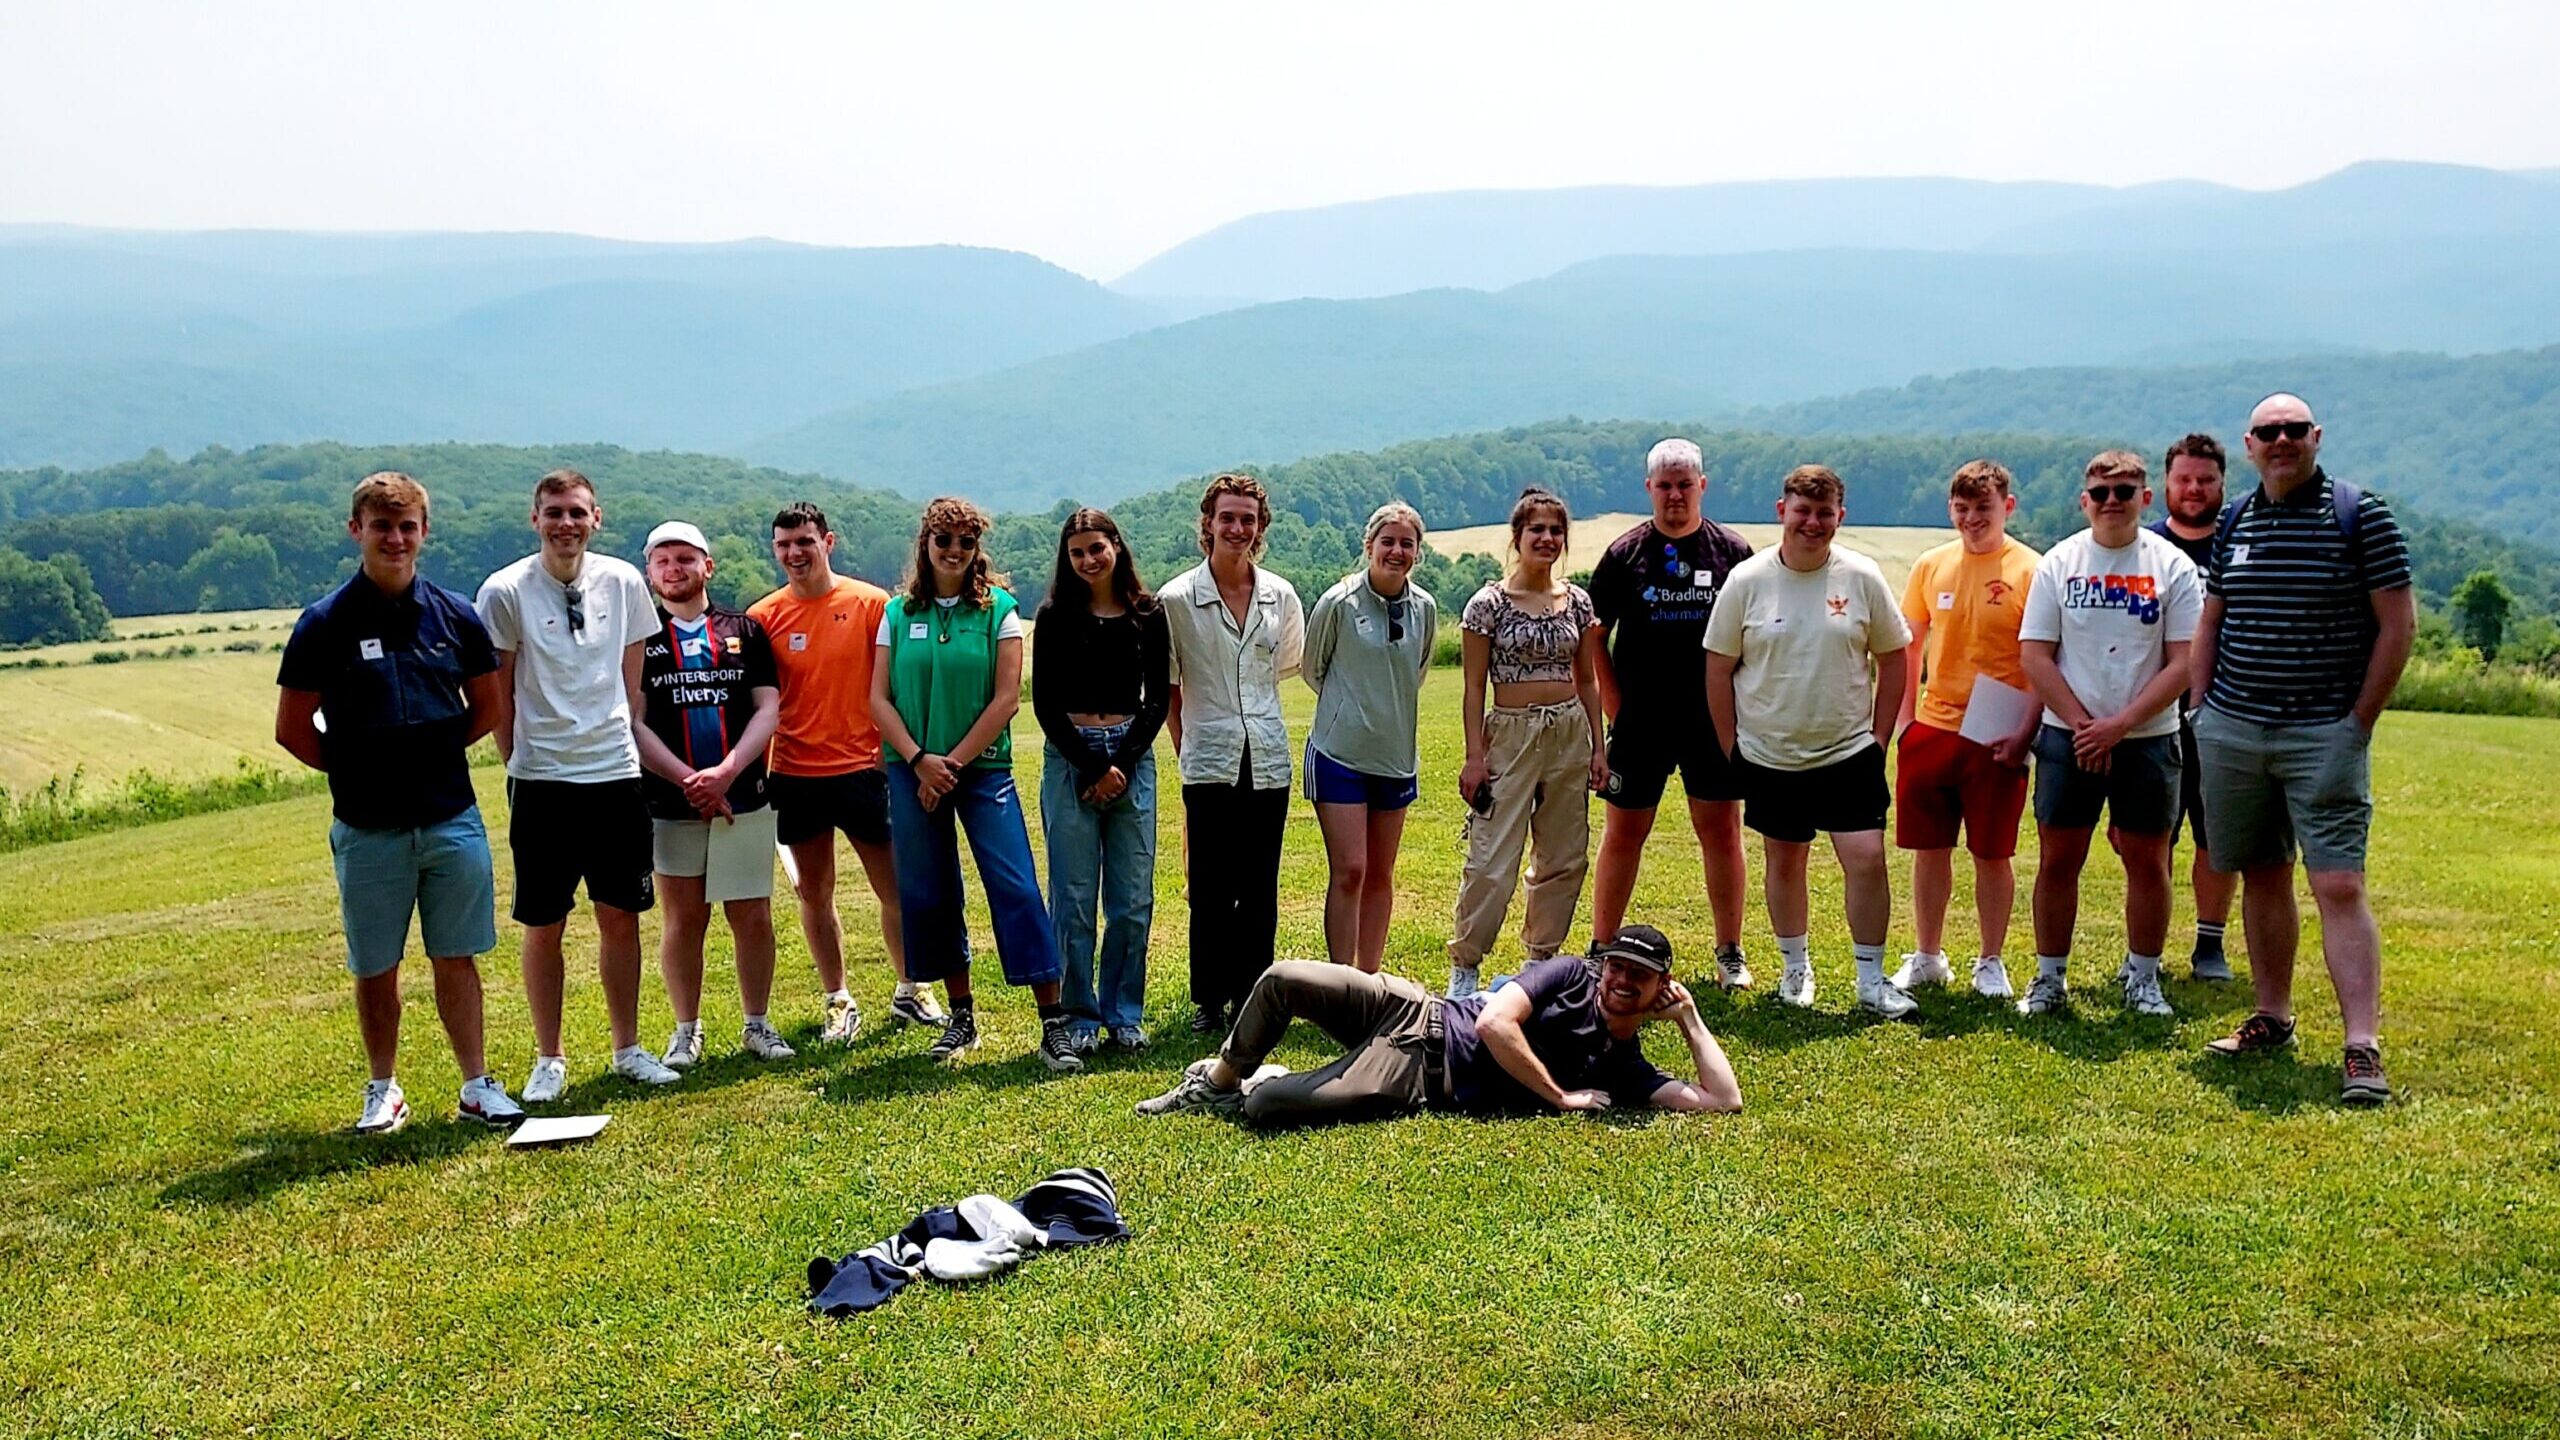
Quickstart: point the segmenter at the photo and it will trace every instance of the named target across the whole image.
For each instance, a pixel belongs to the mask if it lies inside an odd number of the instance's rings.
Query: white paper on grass
[[[595,1115],[528,1118],[515,1129],[507,1142],[512,1146],[524,1147],[572,1142],[591,1138],[603,1130],[612,1118],[608,1115]]]
[[[1959,731],[1961,738],[1989,747],[2017,733],[2031,713],[2039,713],[2042,707],[2026,692],[1987,676],[1976,676]]]

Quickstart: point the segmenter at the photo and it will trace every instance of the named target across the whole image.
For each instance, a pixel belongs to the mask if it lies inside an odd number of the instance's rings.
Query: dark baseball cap
[[[1593,945],[1588,956],[1595,961],[1618,959],[1661,974],[1669,974],[1673,967],[1673,951],[1669,940],[1657,928],[1640,924],[1625,926],[1613,939]]]

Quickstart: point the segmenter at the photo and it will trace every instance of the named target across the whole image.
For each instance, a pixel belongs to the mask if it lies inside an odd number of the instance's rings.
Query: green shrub
[[[2560,718],[2560,679],[2516,666],[2488,664],[2476,651],[2463,646],[2442,657],[2412,659],[2391,702],[2392,709],[2451,713]]]
[[[172,780],[146,770],[134,772],[113,788],[92,793],[81,768],[52,778],[22,796],[0,788],[0,853],[107,830],[247,806],[307,793],[326,786],[324,775],[286,772],[242,758],[233,773],[192,780]]]

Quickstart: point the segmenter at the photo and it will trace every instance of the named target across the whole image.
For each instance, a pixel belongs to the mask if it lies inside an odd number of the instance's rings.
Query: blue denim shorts
[[[439,824],[409,829],[366,830],[333,821],[330,842],[341,901],[347,969],[358,978],[373,978],[397,968],[406,952],[412,914],[417,916],[427,956],[434,958],[474,957],[496,947],[494,888],[489,841],[477,805]]]
[[[1305,767],[1309,797],[1317,804],[1362,805],[1374,810],[1391,811],[1407,808],[1418,796],[1418,776],[1399,777],[1376,775],[1353,770],[1310,746],[1306,751]]]

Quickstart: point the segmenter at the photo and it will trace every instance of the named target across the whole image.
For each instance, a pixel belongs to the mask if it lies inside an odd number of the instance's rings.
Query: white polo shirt
[[[1240,625],[1222,600],[1215,577],[1205,563],[1179,574],[1158,591],[1171,637],[1171,680],[1180,690],[1182,738],[1179,755],[1183,784],[1237,784],[1249,757],[1251,789],[1287,789],[1293,765],[1277,682],[1299,672],[1305,645],[1305,624],[1300,599],[1288,581],[1257,565],[1252,600]]]
[[[476,605],[496,649],[513,655],[513,744],[506,770],[517,779],[586,782],[635,778],[641,773],[623,675],[624,652],[655,632],[655,602],[638,570],[619,558],[591,553],[583,556],[579,578],[582,624],[571,625],[567,588],[542,568],[540,555],[529,556],[489,576],[479,591]]]

